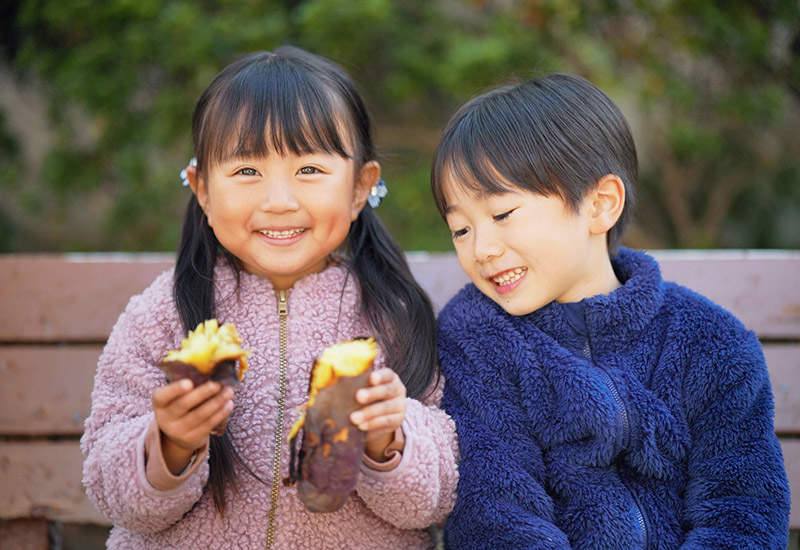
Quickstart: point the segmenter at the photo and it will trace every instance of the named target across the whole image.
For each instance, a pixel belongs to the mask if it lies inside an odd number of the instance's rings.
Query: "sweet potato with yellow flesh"
[[[210,380],[218,382],[224,387],[238,385],[248,367],[246,360],[249,352],[240,348],[241,341],[234,325],[229,323],[220,326],[215,318],[199,324],[195,330],[189,332],[188,337],[182,340],[180,350],[170,350],[160,363],[169,383],[186,378],[190,379],[196,387]],[[228,420],[224,420],[210,432],[215,435],[221,435],[226,427]]]
[[[297,483],[298,496],[309,511],[322,513],[335,511],[342,507],[355,486],[365,446],[365,433],[349,421],[350,414],[362,406],[355,401],[356,390],[369,385],[369,376],[376,353],[376,345],[373,338],[343,342],[327,348],[316,361],[312,372],[308,402],[303,416],[293,425],[289,435],[292,454],[288,484]],[[295,465],[295,440],[301,427],[304,433],[301,448]]]

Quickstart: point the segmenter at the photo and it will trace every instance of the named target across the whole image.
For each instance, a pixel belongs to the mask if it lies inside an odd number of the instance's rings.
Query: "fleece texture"
[[[662,281],[657,261],[643,253],[622,248],[613,266],[623,286],[612,292],[583,301],[590,346],[581,355],[567,349],[572,333],[562,304],[552,303],[527,316],[512,317],[470,284],[457,294],[439,315],[440,358],[446,381],[442,405],[456,421],[462,456],[457,502],[444,530],[447,548],[711,550],[786,549],[788,532],[789,492],[781,451],[773,429],[773,397],[762,351],[756,336],[725,310],[683,287]]]
[[[145,466],[145,438],[154,417],[150,401],[154,391],[166,383],[158,364],[169,349],[177,348],[185,335],[172,298],[172,271],[162,274],[143,294],[133,297],[115,326],[99,362],[92,398],[92,409],[80,444],[85,457],[83,479],[90,500],[114,525],[108,541],[109,548],[264,549],[266,544],[279,390],[279,318],[276,294],[267,279],[241,272],[238,286],[234,273],[220,263],[215,273],[217,317],[221,323],[234,322],[246,348],[251,350],[250,368],[234,396],[234,406],[227,428],[242,458],[267,485],[240,470],[238,495],[228,490],[228,511],[223,518],[215,510],[207,483],[209,472],[207,455],[203,455],[177,486],[166,491],[155,489],[148,481]],[[296,487],[279,486],[275,549],[314,548],[322,549],[429,548],[434,545],[428,526],[444,521],[455,500],[458,451],[453,421],[436,405],[436,393],[426,404],[409,398],[402,430],[406,440],[402,458],[394,469],[382,473],[362,465],[356,490],[341,510],[324,515],[308,512],[297,497]],[[300,415],[298,408],[306,402],[312,363],[324,348],[339,341],[371,334],[359,310],[359,294],[354,279],[340,263],[297,281],[288,298],[288,372],[281,453],[281,479],[288,477],[289,448],[286,439],[290,426]]]

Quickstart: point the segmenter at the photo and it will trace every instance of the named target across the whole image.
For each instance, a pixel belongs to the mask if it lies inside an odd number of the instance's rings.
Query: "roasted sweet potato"
[[[298,496],[308,510],[319,513],[332,512],[342,507],[355,486],[365,446],[365,433],[349,421],[349,415],[361,406],[354,400],[357,390],[368,385],[369,376],[376,353],[376,345],[373,338],[343,342],[327,348],[315,362],[312,373],[309,392],[309,398],[304,414],[292,427],[289,438],[291,452],[290,476],[285,482],[290,485],[297,483]],[[299,454],[295,458],[296,438],[302,427],[303,437]]]
[[[182,340],[180,349],[169,351],[160,364],[166,375],[168,382],[173,382],[187,377],[197,386],[211,380],[217,381],[224,387],[238,385],[248,367],[246,358],[250,353],[240,347],[241,341],[234,325],[229,323],[220,326],[215,318],[199,324],[195,330],[189,332],[188,337]],[[215,427],[211,434],[222,435],[227,425],[227,419]]]

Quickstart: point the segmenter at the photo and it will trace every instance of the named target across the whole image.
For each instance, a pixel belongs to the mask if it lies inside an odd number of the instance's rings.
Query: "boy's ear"
[[[613,174],[608,174],[599,179],[595,189],[589,196],[589,229],[591,234],[596,235],[606,234],[616,223],[622,213],[625,203],[625,188],[621,179]]]
[[[369,161],[362,166],[356,179],[355,184],[351,215],[351,221],[355,221],[358,216],[365,205],[371,190],[377,183],[380,178],[381,172],[380,164],[376,161]]]
[[[200,206],[205,213],[208,220],[209,225],[211,225],[211,219],[208,210],[208,200],[207,187],[200,179],[198,175],[196,166],[190,165],[186,167],[186,177],[189,182],[189,186],[196,197]]]

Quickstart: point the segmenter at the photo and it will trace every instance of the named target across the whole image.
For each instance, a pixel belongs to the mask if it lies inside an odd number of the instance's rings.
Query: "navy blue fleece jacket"
[[[554,302],[527,316],[512,317],[470,284],[457,294],[440,314],[440,358],[446,381],[443,406],[456,422],[462,457],[457,503],[444,531],[448,549],[694,549],[786,549],[788,533],[789,491],[781,452],[773,427],[773,397],[758,338],[727,311],[683,287],[663,281],[656,261],[644,253],[622,248],[613,266],[623,286],[611,293],[583,300],[586,345],[576,353],[575,331],[565,306]]]

